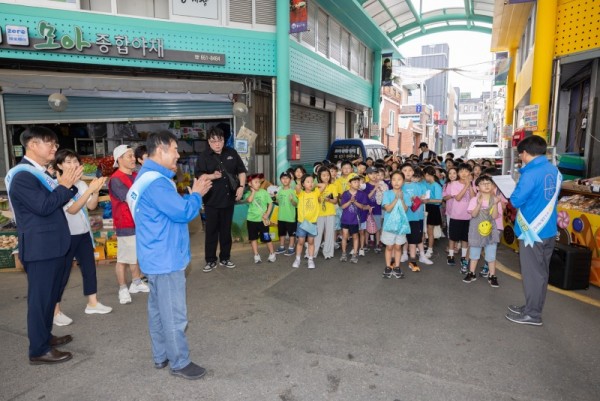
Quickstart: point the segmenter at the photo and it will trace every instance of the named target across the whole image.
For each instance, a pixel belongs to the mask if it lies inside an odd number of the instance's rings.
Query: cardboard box
[[[117,241],[115,240],[108,240],[106,243],[106,258],[111,259],[115,259],[117,255]]]
[[[104,244],[100,244],[96,246],[94,250],[94,257],[96,261],[105,260],[106,258],[106,253]]]

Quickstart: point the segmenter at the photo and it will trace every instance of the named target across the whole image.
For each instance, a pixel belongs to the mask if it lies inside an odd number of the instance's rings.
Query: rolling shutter
[[[302,164],[306,167],[312,167],[313,163],[324,160],[328,151],[330,131],[330,113],[324,111],[293,105],[292,104],[290,112],[290,132],[293,134],[299,134],[301,139],[301,158],[298,164]]]
[[[153,120],[166,120],[182,118],[230,118],[232,114],[231,102],[186,101],[182,100],[148,99],[96,98],[92,97],[69,97],[69,106],[64,112],[53,112],[48,105],[48,96],[7,94],[4,97],[5,116],[7,124],[45,123],[62,122],[105,122]]]

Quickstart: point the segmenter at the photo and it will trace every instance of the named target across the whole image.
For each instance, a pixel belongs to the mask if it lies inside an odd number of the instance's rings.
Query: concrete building
[[[448,120],[448,91],[449,89],[447,73],[441,73],[425,81],[426,92],[424,91],[425,97],[420,99],[418,103],[433,106],[433,111],[442,120]],[[449,64],[449,45],[444,43],[426,46],[422,46],[421,52],[422,56],[408,57],[407,62],[408,66],[423,68],[448,68]],[[441,124],[433,133],[434,143],[429,146],[438,153],[452,149],[452,137],[447,135],[447,127]],[[410,104],[415,100],[414,97],[409,99]],[[435,130],[432,126],[431,131]],[[421,91],[419,95],[424,94]]]

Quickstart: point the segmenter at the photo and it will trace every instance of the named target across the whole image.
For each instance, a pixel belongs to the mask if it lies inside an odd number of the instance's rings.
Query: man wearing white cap
[[[108,186],[112,207],[113,222],[117,237],[117,253],[116,274],[119,286],[119,304],[131,303],[130,293],[149,292],[149,288],[141,279],[141,274],[137,260],[136,247],[135,224],[126,200],[127,192],[132,185],[137,174],[135,171],[136,165],[134,150],[128,145],[123,144],[116,147],[112,153],[115,161],[114,166],[118,168],[111,177]],[[129,265],[131,272],[132,282],[128,290],[125,275],[125,265]]]

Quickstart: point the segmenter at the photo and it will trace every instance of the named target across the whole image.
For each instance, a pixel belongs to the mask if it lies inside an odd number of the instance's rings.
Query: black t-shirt
[[[221,171],[225,170],[236,177],[241,173],[246,173],[246,169],[241,158],[235,150],[228,147],[224,147],[220,155],[215,153],[210,147],[202,153],[199,158],[196,167],[196,175],[198,177],[204,174],[212,174],[216,171]],[[226,175],[223,173],[221,178],[212,181],[212,187],[209,191],[203,198],[203,203],[208,206],[218,208],[229,207],[235,203],[235,193],[238,188],[230,188],[230,184]]]

